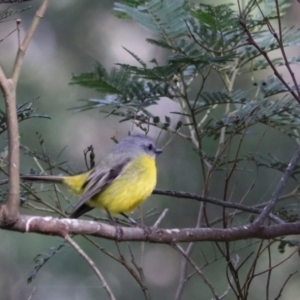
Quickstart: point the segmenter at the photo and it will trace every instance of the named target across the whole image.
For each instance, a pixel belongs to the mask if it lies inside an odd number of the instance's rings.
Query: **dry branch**
[[[115,227],[107,224],[94,221],[71,219],[62,219],[51,217],[47,217],[20,215],[18,219],[13,225],[9,226],[0,225],[0,228],[10,230],[21,232],[27,232],[38,233],[48,235],[54,235],[64,237],[68,234],[79,234],[95,236],[120,241],[147,241],[155,243],[165,243],[169,244],[183,242],[208,241],[215,241],[226,242],[253,238],[264,239],[268,239],[280,237],[288,235],[300,234],[300,222],[271,225],[269,226],[265,225],[258,228],[252,225],[241,226],[223,229],[215,228],[188,228],[180,229],[176,228],[170,229],[153,228],[151,233],[147,234],[143,228],[135,227]]]

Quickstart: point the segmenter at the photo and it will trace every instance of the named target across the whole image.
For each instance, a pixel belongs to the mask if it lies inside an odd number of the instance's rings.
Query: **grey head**
[[[133,156],[137,154],[144,153],[154,158],[159,154],[162,153],[162,149],[157,148],[154,142],[150,137],[143,135],[132,135],[123,139],[114,147],[113,151],[116,152],[130,152]]]

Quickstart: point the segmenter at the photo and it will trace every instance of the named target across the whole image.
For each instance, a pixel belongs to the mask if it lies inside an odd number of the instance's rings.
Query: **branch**
[[[18,218],[19,200],[19,190],[20,192],[19,183],[19,140],[18,123],[16,103],[16,90],[13,82],[11,79],[7,79],[1,67],[0,68],[0,85],[4,98],[5,102],[5,106],[7,118],[6,120],[7,124],[8,137],[9,145],[9,171],[8,171],[10,180],[9,185],[8,198],[6,204],[1,207],[1,221],[2,221],[8,224],[12,223]]]
[[[169,190],[154,189],[153,194],[168,196],[170,196],[176,198],[192,199],[195,200],[213,204],[224,207],[236,209],[243,211],[252,213],[256,214],[260,214],[263,210],[264,209],[261,209],[244,205],[233,202],[229,202],[210,197],[197,195],[197,194],[185,192],[181,192]],[[269,218],[276,223],[280,224],[284,223],[281,219],[276,216],[272,214],[270,214]]]
[[[19,3],[23,2],[32,1],[30,0],[0,0],[0,4],[7,3]]]
[[[287,278],[283,284],[281,288],[277,297],[275,298],[274,299],[274,300],[278,300],[280,298],[283,291],[283,290],[288,282],[291,278],[291,277],[297,273],[298,273],[298,271],[294,271],[296,272],[291,273]]]
[[[65,240],[69,242],[75,249],[88,263],[92,268],[96,274],[102,284],[103,287],[107,293],[109,297],[109,299],[113,300],[117,300],[116,299],[110,288],[105,280],[103,276],[99,270],[96,266],[94,262],[79,246],[69,235],[64,236]]]
[[[219,300],[218,294],[217,296],[214,286],[212,284],[206,277],[201,270],[191,259],[186,253],[179,245],[175,244],[174,247],[182,256],[183,258],[189,262],[189,263],[194,269],[199,276],[200,276],[204,283],[210,290],[214,297],[214,299]]]
[[[112,240],[125,241],[148,241],[154,243],[160,243],[171,244],[182,242],[207,241],[215,241],[226,242],[252,238],[267,239],[295,234],[300,234],[300,222],[279,224],[268,226],[262,225],[259,231],[254,225],[244,225],[239,227],[235,227],[223,229],[215,228],[188,228],[180,229],[176,228],[170,229],[153,228],[151,233],[147,234],[143,228],[135,227],[116,227],[107,224],[94,221],[71,219],[60,219],[52,217],[47,217],[20,215],[18,219],[13,225],[7,226],[1,224],[0,228],[13,231],[38,233],[48,235],[66,236],[68,234],[76,234],[96,236]]]
[[[18,51],[15,61],[11,77],[11,78],[16,86],[16,82],[17,83],[21,69],[25,54],[37,28],[41,19],[44,15],[49,3],[49,0],[44,0],[36,13],[28,32]]]
[[[19,156],[19,136],[18,123],[16,99],[16,88],[24,56],[27,49],[41,18],[45,12],[48,5],[48,0],[44,0],[36,14],[28,33],[18,51],[11,78],[7,78],[0,66],[0,85],[5,101],[5,106],[7,118],[7,126],[9,145],[9,179],[10,177],[9,185],[8,198],[6,204],[1,207],[1,221],[7,224],[10,224],[16,221],[18,217],[20,188],[19,185],[19,171],[20,167]]]
[[[292,174],[295,168],[300,157],[300,145],[297,150],[296,150],[280,180],[270,199],[265,207],[261,213],[258,217],[254,222],[253,224],[256,228],[257,227],[261,226],[270,213],[274,207],[286,184],[288,180]]]
[[[299,88],[295,75],[290,66],[290,64],[287,57],[284,45],[283,46],[282,29],[280,11],[278,0],[275,0],[277,17],[278,21],[278,27],[279,37],[268,18],[265,16],[261,8],[260,7],[259,3],[257,3],[257,6],[264,20],[265,21],[269,31],[273,36],[276,40],[278,44],[281,51],[282,55],[283,58],[288,71],[292,79],[298,95],[298,99],[300,99],[300,92]]]
[[[273,70],[274,74],[282,83],[287,89],[287,90],[294,98],[294,99],[300,103],[300,99],[296,92],[294,92],[287,82],[284,79],[280,74],[277,69],[272,62],[268,54],[265,50],[261,49],[259,45],[255,42],[249,29],[247,26],[246,21],[241,17],[239,20],[240,25],[242,26],[246,33],[248,37],[247,40],[247,42],[256,48],[259,53],[263,56],[268,63],[271,69]]]

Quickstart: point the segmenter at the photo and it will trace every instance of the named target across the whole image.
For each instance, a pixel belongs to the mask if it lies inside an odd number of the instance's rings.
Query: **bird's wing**
[[[77,204],[70,215],[71,218],[76,218],[88,211],[93,209],[86,205],[87,201],[97,194],[101,192],[117,178],[120,174],[126,165],[131,161],[130,157],[122,162],[116,165],[112,168],[98,168],[100,169],[95,168],[91,173],[88,178],[83,187],[85,191],[81,196]]]

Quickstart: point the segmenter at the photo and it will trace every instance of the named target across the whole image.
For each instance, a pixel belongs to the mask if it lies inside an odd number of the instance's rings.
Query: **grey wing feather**
[[[107,170],[97,170],[97,168],[94,172],[93,171],[87,180],[87,181],[84,188],[85,188],[85,192],[80,197],[79,201],[74,208],[71,214],[72,215],[83,205],[96,194],[102,191],[104,187],[106,187],[109,182],[106,180],[109,174],[109,169]]]
[[[96,169],[92,172],[91,173],[86,182],[84,186],[85,191],[80,198],[71,215],[75,214],[77,210],[79,210],[82,205],[85,205],[86,202],[92,198],[92,197],[101,192],[112,182],[119,176],[124,167],[128,164],[131,159],[129,158],[123,161],[123,162],[116,165],[112,168],[106,169],[100,168],[102,169]]]

